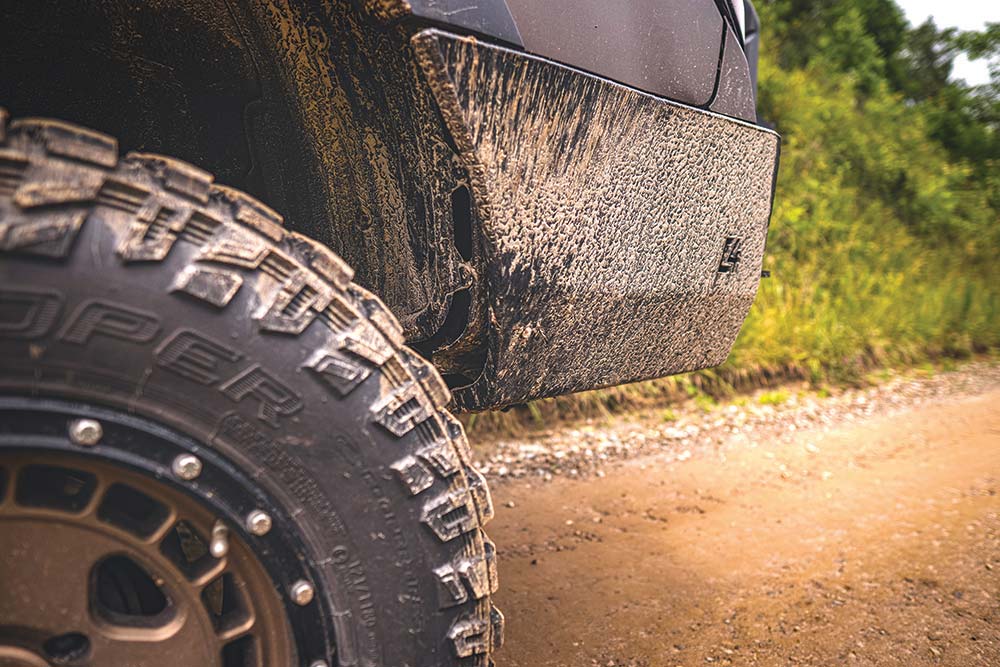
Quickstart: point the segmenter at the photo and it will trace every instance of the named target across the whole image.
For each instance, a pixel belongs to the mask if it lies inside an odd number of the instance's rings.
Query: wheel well
[[[285,215],[287,227],[325,243],[352,265],[358,282],[378,294],[400,319],[411,342],[451,339],[457,313],[448,314],[454,295],[466,291],[479,301],[473,280],[480,241],[475,211],[464,184],[467,177],[429,90],[412,58],[411,26],[387,24],[347,3],[231,3],[226,0],[172,0],[155,4],[92,0],[70,4],[46,0],[8,6],[0,30],[5,55],[0,60],[1,103],[14,115],[62,118],[119,137],[123,150],[171,154],[213,172],[221,183],[249,192]]]

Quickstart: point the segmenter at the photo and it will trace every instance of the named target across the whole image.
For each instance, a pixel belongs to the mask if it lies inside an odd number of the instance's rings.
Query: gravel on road
[[[799,431],[810,430],[818,433],[880,415],[892,415],[943,399],[979,394],[1000,386],[1000,365],[980,360],[948,372],[911,371],[903,375],[890,375],[870,387],[841,389],[833,393],[809,388],[803,383],[773,390],[761,390],[721,404],[706,405],[706,401],[692,401],[682,404],[544,430],[517,438],[472,440],[479,468],[496,485],[515,479],[538,479],[546,482],[560,476],[579,478],[604,475],[605,464],[654,454],[683,461],[699,451],[725,452],[729,447],[764,446],[777,440],[786,441]]]

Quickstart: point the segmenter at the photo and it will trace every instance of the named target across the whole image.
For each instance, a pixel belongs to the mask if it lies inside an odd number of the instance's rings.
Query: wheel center
[[[182,644],[185,657],[200,665],[216,664],[212,654],[216,634],[207,613],[198,613],[198,591],[189,585],[165,556],[151,549],[140,549],[124,534],[102,525],[95,515],[82,515],[69,520],[42,512],[35,516],[0,516],[0,530],[5,537],[0,544],[0,580],[7,582],[7,594],[0,602],[0,625],[16,625],[43,639],[42,654],[58,665],[73,665],[94,653],[95,659],[120,644],[133,644],[133,654],[142,646]]]
[[[245,542],[230,536],[221,550],[211,536],[224,528],[223,522],[194,499],[145,476],[111,463],[72,456],[39,457],[23,452],[0,460],[7,488],[0,492],[0,581],[4,582],[0,603],[0,667],[74,667],[93,664],[151,666],[165,663],[209,667],[261,667],[265,664],[291,664],[284,615],[269,580]]]

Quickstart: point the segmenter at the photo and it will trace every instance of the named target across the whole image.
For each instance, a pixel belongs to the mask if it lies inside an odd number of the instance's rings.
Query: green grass
[[[694,397],[694,404],[700,409],[705,412],[713,412],[718,406],[718,401],[710,395],[704,394],[699,394]]]
[[[772,405],[772,406],[784,404],[789,400],[790,396],[789,391],[780,388],[779,390],[769,391],[762,394],[758,397],[758,402],[762,405]]]

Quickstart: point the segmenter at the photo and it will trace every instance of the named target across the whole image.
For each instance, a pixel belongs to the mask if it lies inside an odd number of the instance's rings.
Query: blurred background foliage
[[[1000,57],[1000,23],[978,34],[938,29],[931,21],[911,28],[893,0],[772,0],[759,6],[764,31],[760,81],[760,115],[782,135],[782,158],[765,266],[775,277],[764,281],[748,322],[723,373],[756,369],[783,370],[812,379],[848,379],[870,365],[909,363],[942,356],[965,356],[1000,346]],[[974,88],[951,78],[952,62],[959,52],[990,60],[992,81]]]
[[[505,430],[520,422],[544,423],[551,417],[586,416],[684,397],[714,398],[734,390],[790,379],[807,379],[815,383],[856,381],[874,367],[910,365],[943,358],[959,358],[1000,349],[1000,24],[990,24],[980,33],[937,28],[931,21],[912,27],[893,0],[757,0],[762,29],[759,89],[761,118],[782,134],[781,164],[764,268],[770,270],[728,362],[719,369],[537,402],[506,414],[488,414],[466,421],[474,429]],[[952,63],[959,53],[989,60],[991,82],[971,87],[952,78]]]

